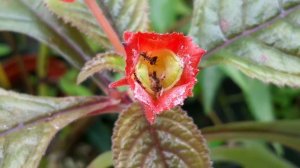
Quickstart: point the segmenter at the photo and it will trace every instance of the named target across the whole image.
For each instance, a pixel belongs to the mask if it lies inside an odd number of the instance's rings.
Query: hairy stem
[[[112,26],[105,16],[102,10],[98,5],[95,0],[85,0],[85,2],[87,6],[90,10],[96,19],[98,23],[105,33],[113,46],[114,46],[116,52],[121,55],[125,56],[125,51],[121,41],[116,32],[113,28]]]

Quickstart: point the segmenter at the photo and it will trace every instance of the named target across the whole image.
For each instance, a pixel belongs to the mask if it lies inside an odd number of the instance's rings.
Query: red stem
[[[98,5],[95,0],[85,0],[85,2],[87,6],[90,10],[96,19],[98,23],[103,30],[106,34],[108,38],[114,47],[116,52],[121,55],[125,56],[126,54],[123,46],[116,32],[105,16],[102,10]]]

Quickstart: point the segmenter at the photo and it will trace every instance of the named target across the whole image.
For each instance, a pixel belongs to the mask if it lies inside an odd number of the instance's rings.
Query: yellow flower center
[[[166,49],[161,49],[163,50],[158,50],[140,53],[139,59],[135,69],[134,79],[144,87],[146,91],[156,97],[161,96],[162,92],[167,90],[173,87],[179,80],[182,74],[183,69],[182,62],[179,57],[177,57],[175,53],[170,50]]]

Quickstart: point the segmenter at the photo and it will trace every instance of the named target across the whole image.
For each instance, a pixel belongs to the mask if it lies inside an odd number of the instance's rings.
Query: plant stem
[[[77,113],[77,115],[82,115],[78,117],[83,117],[89,115],[87,114],[97,112],[98,115],[103,114],[115,113],[118,111],[114,109],[118,109],[121,107],[125,105],[126,104],[121,103],[117,104],[118,100],[114,99],[110,97],[102,96],[97,96],[92,100],[80,103],[74,106],[59,110],[54,113],[49,113],[41,116],[37,116],[37,117],[33,119],[20,124],[15,126],[12,126],[0,132],[0,138],[5,136],[14,132],[17,132],[24,128],[36,126],[43,123],[50,122],[58,118],[60,118],[64,117],[73,113]]]
[[[9,80],[7,76],[5,70],[4,72],[4,68],[0,62],[0,86],[7,89],[11,87],[10,81]]]
[[[121,41],[116,32],[108,20],[105,16],[102,10],[98,5],[95,0],[85,0],[85,2],[87,6],[90,10],[96,19],[98,23],[105,33],[113,46],[114,46],[116,52],[121,55],[125,56],[126,54],[123,46]]]
[[[40,44],[39,51],[37,59],[37,63],[36,67],[39,80],[40,81],[38,87],[38,94],[42,96],[46,96],[47,94],[47,86],[44,80],[46,78],[47,74],[48,65],[47,62],[48,49],[46,45],[42,44]]]
[[[221,120],[218,116],[214,111],[213,111],[209,113],[208,116],[212,121],[214,125],[219,125],[223,124]]]
[[[18,67],[15,68],[19,68],[20,72],[21,79],[22,79],[25,85],[25,87],[28,93],[33,94],[34,94],[34,90],[32,84],[30,80],[28,71],[27,70],[25,65],[24,60],[21,55],[20,56],[17,52],[17,55],[14,56],[15,60],[16,60],[17,64]]]

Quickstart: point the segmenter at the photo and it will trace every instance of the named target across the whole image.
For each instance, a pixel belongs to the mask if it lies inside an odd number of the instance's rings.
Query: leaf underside
[[[207,146],[205,141],[197,128],[193,123],[192,119],[187,116],[180,108],[164,112],[158,116],[154,124],[150,125],[145,118],[143,113],[142,107],[138,104],[134,104],[128,109],[121,113],[115,127],[113,137],[113,158],[115,163],[115,167],[163,167],[173,167],[206,168],[211,167]]]
[[[124,57],[120,56],[113,52],[105,52],[107,53],[102,53],[97,55],[90,60],[85,63],[78,76],[77,80],[77,84],[81,83],[89,77],[98,72],[102,72],[104,70],[110,70],[118,72],[123,72],[125,69],[125,62]]]
[[[116,28],[118,33],[121,34],[126,30],[129,31],[145,31],[148,27],[148,0],[105,0],[103,1],[98,1],[101,7]],[[101,28],[99,26],[96,20],[92,15],[82,0],[77,0],[72,4],[64,2],[60,0],[43,0],[47,5],[47,7],[66,22],[71,24],[76,27],[85,34],[93,40],[101,44],[105,47],[110,48],[109,42]]]
[[[50,98],[36,97],[22,94],[18,94],[14,92],[10,92],[0,89],[0,168],[9,168],[26,167],[31,168],[38,167],[41,158],[45,152],[49,143],[55,134],[62,128],[71,122],[91,112],[101,109],[104,104],[98,103],[100,99],[93,97],[78,97],[56,98]],[[86,103],[88,103],[86,106],[80,106]]]
[[[213,0],[209,1],[203,0],[194,0],[194,10],[191,29],[189,34],[197,41],[200,46],[208,50],[207,58],[202,62],[202,66],[207,66],[219,64],[229,64],[237,67],[246,74],[252,77],[257,78],[265,82],[270,82],[280,86],[285,85],[296,87],[300,87],[300,0],[280,0],[276,1],[272,0],[248,0],[244,1],[236,0],[221,0],[223,1]]]

